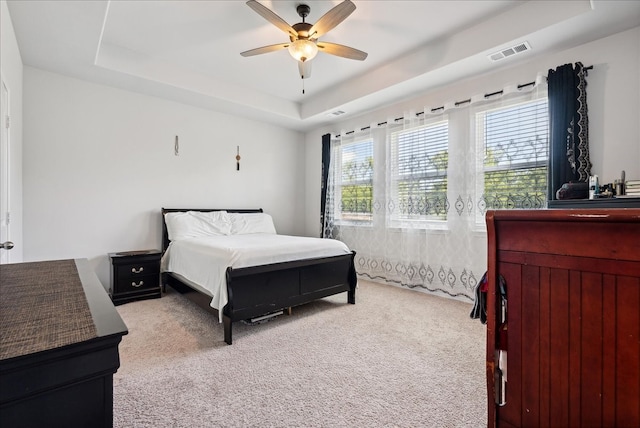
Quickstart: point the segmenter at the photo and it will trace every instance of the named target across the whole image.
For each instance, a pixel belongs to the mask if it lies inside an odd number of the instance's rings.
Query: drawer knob
[[[140,280],[142,281],[139,281],[139,283],[132,282],[131,284],[132,286],[137,288],[138,287],[142,287],[140,286],[144,285],[144,281]]]
[[[136,274],[140,273],[144,271],[144,267],[139,267],[137,270],[134,266],[131,270],[132,273]]]

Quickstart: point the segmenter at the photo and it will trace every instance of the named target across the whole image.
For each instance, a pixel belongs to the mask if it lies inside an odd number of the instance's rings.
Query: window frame
[[[544,175],[548,176],[549,146],[549,133],[548,100],[546,90],[538,93],[529,93],[506,101],[502,100],[497,103],[489,104],[474,108],[471,112],[471,120],[472,134],[475,141],[476,165],[475,193],[477,202],[475,219],[476,229],[486,230],[485,215],[487,210],[496,208],[486,207],[485,190],[485,173],[490,172],[531,170],[544,167]],[[484,125],[480,125],[479,116],[484,115],[486,125],[486,113],[517,108],[519,106],[535,104],[545,105],[547,114],[546,125],[546,157],[536,160],[518,161],[515,168],[511,165],[507,167],[500,166],[486,167],[484,163],[486,147]],[[544,190],[544,200],[541,207],[532,209],[546,209],[546,198],[548,182],[548,178]],[[499,209],[521,209],[518,207],[503,207]]]
[[[399,161],[398,156],[393,152],[398,150],[399,135],[443,126],[445,135],[445,153],[446,165],[443,173],[424,171],[419,175],[418,180],[430,181],[434,179],[444,178],[444,193],[445,197],[442,209],[444,218],[433,218],[439,214],[420,214],[413,218],[404,218],[398,214],[387,213],[386,220],[386,227],[393,229],[415,229],[438,230],[448,230],[448,214],[449,209],[448,192],[448,166],[450,122],[447,115],[439,115],[438,117],[427,119],[417,125],[389,131],[388,143],[386,177],[388,190],[387,195],[399,202],[398,183],[412,180],[402,179],[399,172],[401,168],[393,163]],[[387,206],[390,200],[386,200]],[[409,217],[416,214],[408,214]]]
[[[374,139],[370,136],[355,138],[350,141],[339,141],[334,148],[334,157],[336,161],[334,169],[334,222],[339,225],[346,226],[361,226],[365,227],[373,225],[374,218],[373,207],[373,197],[375,185],[374,179],[375,169],[375,152]],[[372,166],[369,179],[357,179],[346,183],[343,181],[344,153],[344,148],[362,144],[370,144],[369,150]],[[342,207],[342,200],[343,188],[347,185],[359,186],[357,185],[370,184],[371,188],[370,213],[368,218],[345,218]],[[349,214],[354,216],[358,215],[357,211]]]

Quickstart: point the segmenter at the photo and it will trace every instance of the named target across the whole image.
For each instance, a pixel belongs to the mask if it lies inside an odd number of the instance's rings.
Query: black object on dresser
[[[122,337],[128,333],[127,328],[86,259],[78,259],[9,264],[0,266],[0,427],[111,427],[113,423],[113,375],[120,366],[118,347]]]
[[[117,305],[131,301],[138,300],[161,297],[160,278],[160,261],[162,254],[159,250],[144,250],[140,251],[136,251],[113,253],[108,254],[112,263],[110,288],[109,293],[114,304]]]

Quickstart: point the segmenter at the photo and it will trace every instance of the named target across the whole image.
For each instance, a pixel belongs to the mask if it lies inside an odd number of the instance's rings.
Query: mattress
[[[228,302],[226,282],[226,271],[229,266],[235,269],[297,260],[344,255],[352,251],[339,240],[261,233],[254,234],[206,236],[202,237],[192,237],[171,241],[161,261],[161,272],[174,273],[203,289],[212,297],[210,305],[219,311],[219,319],[222,320],[222,309]]]

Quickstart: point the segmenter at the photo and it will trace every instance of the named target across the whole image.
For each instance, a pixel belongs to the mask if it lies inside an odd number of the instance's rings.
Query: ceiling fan
[[[350,47],[339,44],[319,41],[318,38],[325,34],[346,19],[356,8],[355,4],[350,0],[346,0],[334,7],[325,14],[313,25],[304,21],[310,12],[310,7],[305,4],[299,4],[296,9],[298,15],[302,18],[302,22],[291,26],[275,13],[255,0],[250,0],[245,3],[265,19],[289,35],[290,42],[265,46],[241,52],[242,56],[247,57],[267,53],[287,48],[293,58],[297,60],[301,79],[310,78],[311,70],[311,61],[318,52],[322,52],[350,59],[363,61],[367,57],[367,53]]]

